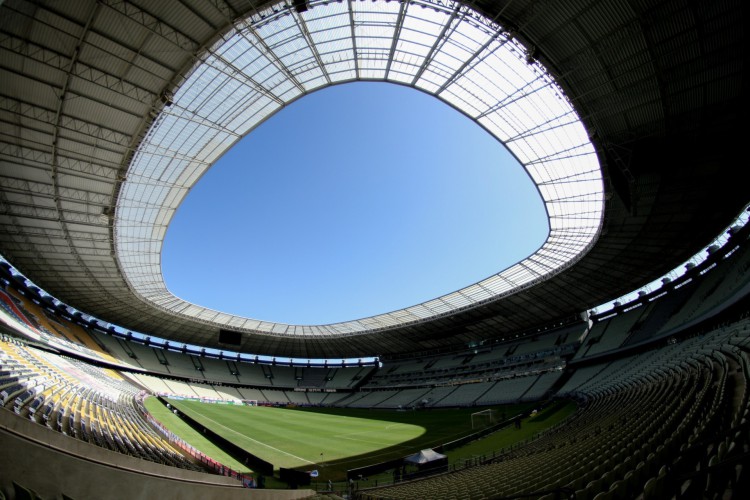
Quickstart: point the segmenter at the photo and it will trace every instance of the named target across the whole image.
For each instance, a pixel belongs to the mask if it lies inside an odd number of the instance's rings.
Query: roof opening
[[[316,3],[307,11],[298,13],[283,4],[271,5],[234,23],[210,46],[204,48],[173,93],[170,106],[164,106],[135,152],[119,190],[113,224],[118,264],[132,291],[145,301],[184,318],[246,332],[305,337],[353,335],[424,321],[506,296],[547,279],[578,262],[594,244],[601,228],[604,203],[601,169],[588,133],[572,104],[549,72],[514,33],[465,5],[423,0],[416,3],[382,2]],[[162,270],[162,250],[167,229],[180,203],[204,173],[242,137],[256,130],[267,120],[302,97],[332,85],[364,80],[396,83],[417,89],[453,106],[498,139],[521,162],[543,199],[550,227],[546,241],[532,256],[467,287],[409,307],[357,320],[323,325],[285,324],[228,314],[175,297],[166,287]]]
[[[523,168],[499,141],[458,111],[427,94],[399,85],[360,82],[329,87],[290,104],[239,142],[191,189],[171,222],[163,248],[162,268],[169,291],[184,300],[233,314],[289,324],[326,324],[384,313],[438,297],[481,280],[529,256],[543,244],[548,233],[547,215],[537,188]]]

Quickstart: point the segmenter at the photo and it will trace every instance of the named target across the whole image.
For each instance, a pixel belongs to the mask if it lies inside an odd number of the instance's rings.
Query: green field
[[[144,402],[146,408],[151,414],[155,418],[175,434],[201,452],[228,467],[241,473],[251,472],[246,465],[239,462],[226,453],[207,439],[200,433],[193,429],[181,419],[175,415],[154,397],[148,397]]]
[[[329,408],[279,408],[224,405],[169,399],[170,403],[202,424],[257,456],[279,467],[307,470],[317,469],[320,473],[320,480],[343,480],[347,470],[402,457],[426,448],[434,447],[472,433],[470,415],[478,409],[435,409],[427,411],[405,411]],[[497,407],[498,417],[511,417],[534,405],[526,404]],[[188,435],[184,439],[203,452],[232,467],[243,468],[236,461],[226,462],[204,447],[206,443],[194,443]],[[511,433],[502,440],[503,444],[525,439],[529,433]],[[494,450],[500,450],[500,441],[490,440],[477,441]],[[450,452],[451,462],[465,455],[459,449]],[[477,454],[476,444],[472,444],[469,453]],[[148,407],[161,404],[153,399]],[[178,428],[173,431],[181,435]]]
[[[489,457],[494,452],[498,452],[532,439],[539,433],[560,423],[575,412],[577,405],[571,401],[562,401],[551,405],[535,415],[523,419],[521,429],[516,429],[512,424],[481,439],[469,443],[461,447],[447,452],[450,464],[460,464],[465,460],[477,457]]]

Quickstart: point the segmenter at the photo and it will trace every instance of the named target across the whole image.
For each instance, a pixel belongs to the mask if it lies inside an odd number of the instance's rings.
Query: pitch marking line
[[[383,429],[373,429],[369,430],[347,433],[345,433],[334,435],[334,438],[345,439],[371,444],[381,445],[385,444],[382,440],[376,441],[354,437],[352,436],[359,436],[364,435],[381,433]],[[402,448],[408,448],[408,446],[402,445],[399,443],[392,443],[384,442],[388,447],[395,446]],[[409,424],[397,423],[385,427],[386,430],[396,426],[407,425]]]
[[[382,445],[382,442],[378,442],[352,437],[345,435],[338,435],[334,436],[334,437],[342,439],[346,439],[354,441],[367,443],[370,444],[375,444]]]
[[[374,428],[376,429],[371,429],[362,431],[358,431],[349,433],[345,433],[334,435],[334,437],[339,437],[346,438],[350,436],[366,434],[370,434],[379,433],[384,429],[378,428]],[[390,430],[395,427],[404,426],[408,427],[411,424],[399,423],[396,423],[385,426],[385,430]]]
[[[334,435],[334,437],[344,437],[356,435],[368,434],[377,433],[381,431],[380,429],[370,429],[372,430],[357,431],[355,432],[345,433]]]
[[[316,464],[316,462],[310,461],[301,457],[292,454],[262,442],[240,433],[210,418],[203,414],[196,412],[204,418],[225,429],[237,435],[241,436],[254,442],[258,444],[274,450],[310,464]]]
[[[403,426],[408,426],[411,424],[399,423],[396,423],[388,425],[384,428],[387,430],[389,430],[396,427]]]
[[[384,444],[388,447],[409,448],[409,446],[398,444],[397,443],[393,444],[385,443],[382,441],[375,441],[358,438],[347,436],[349,435],[337,435],[336,438],[346,439],[354,441],[383,446]]]

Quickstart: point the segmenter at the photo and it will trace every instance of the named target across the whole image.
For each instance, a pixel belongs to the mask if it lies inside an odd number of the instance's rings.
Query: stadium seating
[[[78,325],[56,316],[35,303],[13,288],[5,287],[0,281],[0,308],[16,321],[13,329],[24,330],[39,338],[42,342],[60,345],[64,345],[66,349],[83,354],[88,357],[109,362],[117,362],[107,351],[107,350]]]
[[[428,480],[360,492],[361,498],[412,498],[423,495],[441,499],[440,491],[466,491],[465,498],[488,498],[564,488],[575,489],[578,498],[621,498],[641,494],[648,498],[678,487],[689,491],[707,487],[716,492],[745,480],[740,466],[728,474],[720,465],[747,450],[746,425],[748,398],[749,338],[750,322],[744,321],[723,329],[629,357],[579,368],[560,389],[558,395],[573,397],[586,403],[570,422],[526,446],[500,456],[496,461]],[[17,406],[19,415],[96,445],[133,456],[181,467],[195,467],[146,427],[132,403],[136,388],[109,370],[28,347],[6,337],[2,350],[3,404]],[[335,404],[358,407],[395,407],[450,398],[453,404],[491,401],[503,394],[510,399],[535,398],[547,391],[562,374],[552,371],[520,377],[456,386],[363,391],[350,395],[223,387],[166,379],[144,374],[129,374],[139,385],[207,399],[246,399],[286,401],[296,404],[322,404],[330,396]],[[681,473],[708,468],[711,473],[675,483],[675,472],[665,467],[668,457],[676,452]],[[704,454],[695,454],[698,442]],[[740,398],[737,408],[729,403]]]
[[[179,377],[193,380],[198,379],[225,384],[235,384],[245,386],[264,387],[281,390],[299,388],[326,389],[351,389],[374,369],[374,366],[356,367],[301,367],[254,363],[243,360],[199,356],[157,346],[147,346],[140,342],[131,341],[93,330],[90,335],[103,345],[119,364],[141,371],[169,377]],[[288,399],[280,394],[268,401],[280,401]],[[167,392],[155,387],[156,392]]]
[[[747,487],[750,350],[750,321],[745,319],[710,330],[699,322],[729,306],[750,287],[750,253],[742,250],[650,300],[640,299],[589,325],[579,322],[540,333],[530,339],[505,341],[480,348],[409,359],[385,360],[380,370],[374,366],[310,366],[254,362],[245,358],[214,357],[161,344],[134,341],[81,327],[53,314],[13,289],[2,293],[0,304],[10,326],[17,322],[19,332],[34,332],[33,339],[56,348],[36,348],[4,325],[0,353],[0,405],[26,420],[106,450],[182,469],[202,470],[149,425],[141,399],[147,393],[215,401],[254,400],[261,404],[334,406],[355,408],[460,407],[536,401],[553,396],[576,399],[581,407],[569,420],[520,447],[504,450],[479,466],[455,467],[449,474],[356,493],[362,498],[492,498],[522,495],[550,497],[564,490],[584,499],[681,497],[702,492],[715,499],[728,490]],[[66,346],[79,355],[74,359],[53,350]]]
[[[401,387],[449,385],[514,377],[520,372],[552,370],[562,364],[562,357],[575,352],[577,339],[584,332],[584,324],[579,322],[573,325],[553,330],[528,339],[504,342],[481,351],[470,349],[462,352],[424,358],[384,361],[383,366],[362,389],[367,390]],[[453,406],[473,403],[473,401],[465,402],[462,397],[457,403],[448,399],[442,402],[436,401],[431,406]],[[498,401],[509,401],[514,398],[499,398]]]
[[[731,448],[733,457],[746,452],[749,444],[747,431],[748,355],[747,349],[750,321],[746,320],[727,328],[625,359],[591,367],[574,382],[569,381],[559,393],[582,401],[581,409],[568,421],[525,446],[506,453],[482,465],[399,485],[359,491],[358,499],[457,498],[479,499],[518,495],[541,496],[562,488],[575,492],[577,498],[666,498],[690,488],[718,495],[739,481],[748,481],[746,471],[739,479],[733,466],[728,473],[719,465],[726,460]],[[708,467],[712,474],[699,474]]]
[[[147,424],[134,402],[138,389],[111,372],[73,359],[32,348],[19,341],[4,337],[0,344],[0,367],[3,373],[14,374],[15,382],[7,382],[1,394],[4,407],[12,406],[13,411],[19,415],[58,431],[104,448],[160,463],[195,470],[203,470],[165,441]],[[47,407],[43,413],[38,410]]]
[[[613,318],[597,323],[589,334],[587,344],[589,348],[579,350],[578,356],[583,357],[613,350],[619,347],[627,340],[632,328],[640,319],[644,313],[648,311],[648,306],[641,306],[624,314],[618,315]]]
[[[614,316],[606,316],[594,324],[583,342],[574,359],[581,359],[615,351],[620,347],[636,345],[673,334],[709,318],[747,294],[750,289],[750,252],[747,248],[741,247],[717,263],[701,271],[689,270],[685,281],[678,285],[668,284],[664,295],[653,301],[636,303]]]

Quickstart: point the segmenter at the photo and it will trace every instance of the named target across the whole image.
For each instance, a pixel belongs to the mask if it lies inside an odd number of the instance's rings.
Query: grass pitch
[[[175,415],[154,397],[148,397],[144,402],[147,410],[160,422],[176,435],[199,451],[226,466],[236,471],[243,473],[253,472],[247,466],[238,461],[233,458],[219,447],[215,445],[200,433],[192,428],[179,417]]]
[[[434,409],[427,411],[403,411],[331,408],[278,408],[223,405],[170,399],[170,403],[202,424],[257,456],[274,464],[275,468],[283,467],[319,471],[321,480],[343,480],[346,470],[402,457],[426,448],[434,447],[472,433],[470,415],[478,409]],[[533,405],[525,404],[497,407],[499,418],[503,414],[510,418]]]

